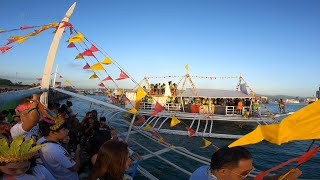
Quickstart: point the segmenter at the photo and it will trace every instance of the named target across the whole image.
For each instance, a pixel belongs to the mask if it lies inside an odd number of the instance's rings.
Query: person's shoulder
[[[203,166],[202,166],[195,170],[192,174],[189,180],[202,180],[206,179],[205,180],[209,179],[209,173],[208,175],[209,167],[210,166],[205,165]]]

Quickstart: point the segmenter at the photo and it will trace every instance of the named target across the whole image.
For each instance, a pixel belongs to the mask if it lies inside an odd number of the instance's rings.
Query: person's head
[[[54,125],[50,123],[47,122],[50,122],[50,119],[47,118],[46,120],[43,120],[39,122],[39,126],[40,130],[42,136],[46,137],[50,137],[58,141],[63,140],[68,134],[69,130],[67,128],[65,123],[61,125],[57,128],[54,130],[50,127]]]
[[[96,110],[92,110],[91,112],[94,117],[97,117],[97,111]]]
[[[19,176],[24,174],[29,170],[30,166],[30,162],[27,160],[19,162],[18,162],[0,163],[0,171],[4,174],[12,176]]]
[[[212,155],[210,167],[212,173],[220,179],[233,179],[231,180],[244,179],[253,169],[253,162],[251,153],[246,149],[243,147],[238,146],[240,147],[231,147],[233,148],[225,147],[221,148]]]
[[[123,176],[125,171],[129,166],[131,162],[130,161],[128,148],[127,144],[121,141],[115,141],[112,140],[105,142],[100,148],[98,152],[97,159],[93,168],[92,173],[90,176],[90,179],[95,179],[103,177],[109,177],[107,178],[118,180],[123,179]]]
[[[100,119],[99,119],[101,124],[106,124],[106,118],[104,117],[100,117]]]
[[[14,121],[20,123],[21,121],[20,115],[14,115],[13,118]]]
[[[73,105],[71,101],[66,101],[66,105],[69,107],[71,107]]]

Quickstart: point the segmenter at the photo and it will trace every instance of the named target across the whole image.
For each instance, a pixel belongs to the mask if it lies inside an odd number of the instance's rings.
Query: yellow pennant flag
[[[65,80],[64,83],[67,84],[72,84],[67,80]]]
[[[100,63],[105,64],[107,65],[112,64],[112,60],[110,58],[106,57],[105,57],[104,61]]]
[[[84,42],[83,39],[79,38],[71,38],[66,41],[68,42]]]
[[[78,38],[83,39],[85,37],[81,34],[83,33],[78,32],[74,37],[74,38]]]
[[[111,93],[111,91],[110,90],[106,90],[106,94],[110,95]]]
[[[171,119],[170,127],[172,127],[180,123],[181,121],[174,116],[172,116],[172,121]]]
[[[123,93],[124,92],[120,89],[117,90],[117,91],[119,95],[122,95]]]
[[[135,104],[135,109],[140,109],[141,103],[141,99],[140,101],[136,101]]]
[[[188,73],[189,68],[188,64],[186,64],[185,67],[185,68]]]
[[[263,140],[269,141],[271,143],[279,145],[295,140],[307,140],[320,139],[320,100],[319,100],[307,106],[288,116],[282,120],[280,124],[263,125],[259,125],[256,129],[229,145],[229,147],[241,146],[250,144],[254,144],[262,141]]]
[[[34,33],[30,33],[25,36],[34,36],[40,33],[38,32],[32,32]]]
[[[160,137],[158,141],[159,143],[163,143],[164,142],[164,138],[162,137]]]
[[[80,53],[74,58],[77,59],[84,59],[83,55]]]
[[[137,102],[141,100],[141,99],[147,95],[147,94],[144,90],[143,88],[139,87],[136,92],[136,97],[135,102]]]
[[[24,37],[22,38],[17,40],[18,43],[20,44],[28,39],[28,37]]]
[[[201,138],[204,140],[205,144],[205,145],[199,148],[204,148],[202,149],[206,148],[212,144],[212,142],[205,139],[205,138]]]
[[[89,79],[99,78],[98,77],[95,73],[91,76],[90,77]]]
[[[129,115],[128,114],[124,114],[123,117],[128,118],[129,118]]]
[[[53,23],[49,23],[50,28],[51,27],[55,27],[59,25],[57,22],[51,22]]]
[[[131,109],[127,111],[131,113],[133,114],[137,114],[139,112],[134,108]]]
[[[17,40],[25,38],[24,36],[11,36],[9,37],[15,40]]]
[[[148,131],[152,129],[152,126],[151,125],[147,125],[144,129],[144,130]]]
[[[96,63],[98,64],[95,64],[91,66],[90,65],[90,69],[95,70],[105,70],[103,66],[102,67],[101,63]]]

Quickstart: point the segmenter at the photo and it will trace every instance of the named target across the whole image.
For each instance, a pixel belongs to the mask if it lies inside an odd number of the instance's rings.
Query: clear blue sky
[[[320,59],[320,0],[266,0],[262,1],[250,0],[237,1],[217,0],[104,0],[97,1],[79,0],[70,21],[76,29],[82,32],[85,36],[99,45],[133,77],[139,82],[144,76],[182,75],[185,73],[184,64],[189,64],[191,75],[212,76],[232,76],[242,74],[252,89],[258,93],[272,95],[281,94],[297,96],[312,96],[320,83],[319,75]],[[42,75],[46,57],[53,35],[49,30],[21,44],[0,57],[0,78],[8,78],[14,81],[18,71],[18,81],[29,82]],[[11,29],[26,25],[40,25],[55,21],[60,21],[73,1],[65,0],[48,0],[44,1],[36,0],[11,0],[2,2],[0,8],[0,29]],[[87,80],[92,73],[83,71],[84,61],[77,61],[73,59],[78,52],[74,49],[67,49],[66,41],[70,36],[65,33],[60,44],[56,58],[55,64],[59,64],[59,73],[78,87],[98,87],[99,80]],[[199,88],[214,88],[229,89],[236,86],[238,80],[218,80],[214,81],[193,79]],[[0,44],[4,44],[10,35],[23,35],[30,31],[25,30],[9,33],[0,33]],[[116,78],[120,72],[110,66],[109,73]],[[133,87],[129,80],[123,80],[119,86]],[[102,78],[106,77],[105,73],[101,73]],[[98,57],[103,60],[102,56]]]

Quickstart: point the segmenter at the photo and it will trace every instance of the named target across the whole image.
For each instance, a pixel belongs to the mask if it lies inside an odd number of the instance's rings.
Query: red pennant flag
[[[155,106],[155,111],[150,115],[153,116],[154,116],[164,110],[164,108],[157,102]]]
[[[96,52],[99,51],[98,48],[96,48],[92,43],[91,46],[89,50],[92,52]]]
[[[119,78],[115,79],[117,80],[121,80],[129,78],[128,75],[121,70],[121,72]]]
[[[109,75],[108,77],[102,80],[103,81],[112,80],[112,79]]]
[[[105,87],[105,85],[101,82],[102,83],[98,84],[100,87]]]
[[[121,101],[126,101],[130,102],[130,100],[126,97],[125,97],[121,99],[123,100]]]
[[[94,56],[94,54],[92,53],[93,52],[88,49],[87,49],[82,53],[80,53],[84,56]]]
[[[8,42],[5,44],[7,45],[12,43],[16,41],[15,39],[8,39]]]
[[[0,47],[0,51],[3,53],[4,53],[13,47],[5,46],[4,47]]]
[[[221,148],[215,146],[214,149],[215,147],[215,151],[217,151]]]
[[[60,28],[68,27],[72,27],[72,24],[68,22],[63,22],[63,24]]]
[[[72,41],[67,47],[67,48],[71,48],[76,47],[74,43]]]
[[[60,74],[59,78],[63,78]]]
[[[20,29],[21,30],[32,28],[35,26],[21,26]]]
[[[43,79],[41,78],[35,78],[39,81],[41,81]]]
[[[158,135],[159,134],[156,130],[151,136],[152,137],[154,137]]]
[[[70,31],[70,35],[73,34],[73,27],[71,25],[69,29]]]
[[[82,68],[85,69],[89,69],[90,67],[90,66],[87,62],[86,65]]]
[[[134,125],[139,125],[137,124],[144,123],[146,120],[142,117],[141,117],[138,119],[139,120],[135,122]]]
[[[189,133],[189,135],[190,137],[194,135],[196,132],[192,129],[188,127],[186,127],[186,128]]]

